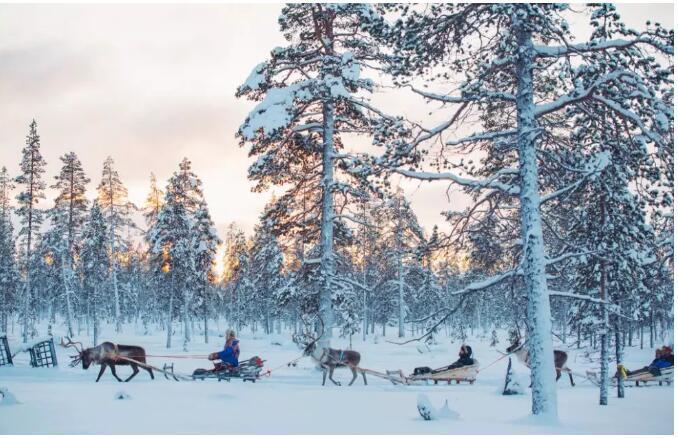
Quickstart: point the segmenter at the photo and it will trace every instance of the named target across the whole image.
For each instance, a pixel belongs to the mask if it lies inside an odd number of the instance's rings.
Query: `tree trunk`
[[[533,100],[533,84],[532,71],[535,53],[531,35],[521,17],[516,17],[517,56],[516,65],[517,87],[516,106],[517,104],[519,169],[521,185],[520,192],[521,224],[524,258],[523,266],[525,286],[527,294],[527,345],[531,355],[530,359],[532,384],[532,414],[557,418],[557,394],[553,371],[555,367],[553,353],[551,314],[548,289],[546,278],[543,234],[540,213],[540,202],[536,148],[536,140],[539,131],[535,117],[535,106]]]
[[[67,248],[66,253],[62,257],[62,276],[64,284],[64,288],[66,313],[66,324],[68,336],[73,337],[74,335],[72,319],[73,319],[73,313],[72,309],[71,296],[73,293],[72,287],[71,262],[64,259],[68,258],[70,260],[69,250]]]
[[[173,301],[173,297],[174,275],[170,274],[171,277],[170,288],[169,306],[167,316],[166,325],[167,333],[166,348],[170,350],[172,343],[172,323]]]
[[[614,325],[615,337],[615,355],[617,366],[617,394],[618,398],[624,398],[624,390],[622,374],[620,371],[620,367],[623,366],[623,348],[624,344],[621,330],[620,330],[618,318],[617,317]]]
[[[600,359],[601,371],[600,376],[601,380],[600,384],[599,405],[608,405],[608,388],[609,384],[608,369],[608,310],[607,305],[604,303],[600,306],[602,306],[602,325],[600,341],[601,349],[600,351],[601,355]],[[600,262],[600,299],[604,302],[606,301],[606,268],[605,261],[601,259]],[[605,204],[601,199],[601,214],[603,217],[603,226],[605,223]]]
[[[334,216],[333,193],[334,178],[333,173],[334,159],[334,104],[328,100],[323,103],[323,151],[322,158],[323,162],[322,175],[322,206],[321,229],[321,264],[320,268],[323,283],[320,292],[319,302],[320,306],[320,314],[323,320],[324,330],[320,335],[318,344],[320,348],[329,347],[332,336],[332,328],[334,322],[332,304],[332,282],[335,272],[335,263],[333,251],[333,238]]]
[[[398,325],[398,337],[401,338],[405,336],[405,329],[404,325],[405,315],[404,292],[403,254],[402,243],[402,229],[401,212],[400,197],[397,198],[397,214],[396,239],[396,248],[398,256]]]
[[[94,346],[98,345],[99,325],[99,319],[97,297],[99,293],[99,285],[97,284],[94,291],[95,294],[92,301],[92,312],[93,334],[93,344]]]
[[[649,326],[650,330],[649,334],[650,348],[654,349],[655,340],[654,325],[654,315],[653,311],[650,311],[649,320]]]
[[[188,351],[188,345],[191,340],[191,331],[189,313],[189,295],[184,285],[183,302],[182,310],[183,328],[183,351]]]
[[[204,340],[205,344],[209,344],[208,329],[208,312],[207,301],[205,298],[203,305],[203,313],[204,333]]]

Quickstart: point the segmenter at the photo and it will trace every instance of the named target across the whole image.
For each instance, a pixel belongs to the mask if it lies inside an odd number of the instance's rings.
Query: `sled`
[[[659,375],[654,375],[648,371],[649,372],[644,372],[626,376],[625,381],[630,382],[635,382],[635,386],[640,386],[641,382],[645,384],[649,382],[658,382],[660,386],[664,383],[670,384],[673,380],[673,367],[668,367],[659,369]]]
[[[238,367],[233,367],[222,362],[216,362],[214,368],[210,370],[199,368],[194,371],[191,377],[195,380],[216,379],[220,381],[224,380],[229,381],[232,379],[240,379],[253,382],[260,378],[260,373],[263,368],[264,360],[257,356],[255,356],[239,363]]]
[[[405,376],[402,370],[387,370],[385,375],[379,376],[389,380],[394,384],[402,384],[407,385],[421,383],[427,383],[432,380],[436,384],[441,381],[447,382],[449,385],[453,380],[458,384],[461,382],[468,382],[472,385],[475,381],[479,370],[479,365],[478,361],[474,359],[472,365],[451,369],[447,367],[443,367],[433,370],[427,372],[415,373]]]
[[[649,382],[657,382],[660,386],[666,383],[669,385],[673,382],[673,367],[668,367],[659,369],[660,373],[659,375],[654,375],[648,371],[638,373],[631,375],[626,375],[623,380],[625,386],[631,386],[634,381],[636,386],[640,386],[640,383],[646,384]],[[600,384],[600,379],[597,372],[587,371],[586,376],[595,384],[599,386]],[[617,376],[610,377],[610,385],[614,386],[617,385]]]
[[[427,382],[432,381],[436,384],[440,381],[446,381],[449,385],[453,380],[458,384],[461,382],[468,382],[472,385],[475,381],[478,373],[479,365],[477,360],[473,359],[473,363],[474,364],[458,368],[448,369],[448,367],[444,367],[418,374],[412,374],[406,378],[409,382],[423,381]]]

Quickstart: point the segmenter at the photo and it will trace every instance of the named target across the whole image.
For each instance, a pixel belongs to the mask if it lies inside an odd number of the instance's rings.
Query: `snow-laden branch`
[[[624,108],[616,102],[599,95],[593,95],[593,99],[594,99],[604,104],[616,113],[634,123],[644,134],[658,145],[665,146],[664,141],[656,132],[647,129],[641,118],[635,113]]]
[[[363,284],[353,280],[344,276],[335,276],[330,280],[333,281],[336,285],[336,283],[340,283],[342,282],[347,283],[360,289],[362,289],[368,292],[374,291],[374,287],[369,287]]]
[[[511,168],[502,169],[493,175],[483,180],[476,180],[459,176],[449,172],[438,173],[421,171],[415,171],[395,168],[393,171],[410,178],[428,181],[437,181],[441,180],[448,181],[452,181],[460,185],[471,187],[476,189],[489,188],[493,188],[501,190],[510,195],[517,195],[521,192],[518,186],[503,183],[497,180],[499,177],[505,175],[517,175],[519,170]]]
[[[493,139],[515,135],[517,130],[506,130],[504,131],[489,132],[479,133],[473,134],[467,137],[462,138],[455,140],[450,140],[445,143],[448,146],[454,146],[462,144],[480,141],[495,140]]]
[[[590,165],[588,170],[583,177],[572,183],[560,189],[541,197],[540,204],[545,203],[575,189],[585,182],[589,177],[602,171],[610,162],[609,152],[604,151],[598,154],[594,162]]]
[[[423,91],[410,86],[411,90],[415,93],[428,99],[438,101],[445,103],[464,103],[475,102],[484,99],[494,99],[514,102],[516,99],[514,94],[504,92],[485,90],[480,90],[472,95],[461,97],[463,96],[453,96]]]
[[[589,53],[614,49],[623,49],[631,47],[635,45],[642,44],[650,45],[660,51],[669,55],[673,55],[673,47],[660,43],[656,40],[647,36],[643,36],[631,40],[619,39],[600,41],[595,41],[584,43],[563,45],[550,47],[551,46],[535,45],[534,47],[537,57],[560,57],[565,55]]]
[[[550,265],[558,263],[569,258],[576,257],[584,256],[596,253],[592,251],[586,251],[584,252],[567,252],[555,257],[546,259],[546,265]]]
[[[549,295],[552,296],[571,298],[580,300],[587,301],[594,303],[606,305],[612,304],[608,301],[606,301],[601,299],[588,296],[571,292],[559,291],[549,290]]]
[[[557,111],[565,107],[581,101],[590,98],[595,91],[602,85],[607,82],[617,80],[622,78],[625,76],[633,76],[633,74],[625,70],[619,70],[603,76],[595,81],[589,86],[585,88],[578,87],[572,92],[566,95],[562,96],[551,102],[545,104],[537,105],[535,109],[535,116],[538,117]]]

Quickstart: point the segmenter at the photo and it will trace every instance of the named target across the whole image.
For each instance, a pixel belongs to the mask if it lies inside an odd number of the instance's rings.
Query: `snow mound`
[[[19,404],[19,403],[15,396],[5,387],[0,387],[0,405],[12,405]]]
[[[425,420],[429,421],[435,419],[435,415],[434,410],[427,395],[423,394],[419,394],[417,400],[417,408],[420,414]]]
[[[130,395],[123,391],[119,391],[115,394],[114,399],[119,400],[128,400],[132,398]]]
[[[456,420],[460,418],[460,414],[457,412],[449,408],[448,402],[447,398],[444,405],[438,410],[438,417],[441,419],[447,419]]]
[[[457,412],[449,408],[448,401],[446,398],[445,403],[440,409],[434,408],[426,394],[419,394],[417,401],[417,408],[423,419],[428,421],[433,420],[437,420],[441,419],[456,420],[460,418],[460,414]]]

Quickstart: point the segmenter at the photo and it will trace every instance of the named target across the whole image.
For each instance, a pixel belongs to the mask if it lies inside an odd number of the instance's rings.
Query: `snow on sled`
[[[658,382],[660,386],[664,383],[671,384],[673,381],[673,367],[667,367],[658,369],[658,374],[654,374],[648,370],[631,374],[625,374],[623,381],[626,386],[632,386],[625,384],[635,382],[635,386],[639,386],[642,381],[645,385],[649,382]],[[600,379],[598,373],[587,370],[586,375],[595,385],[600,385]],[[610,377],[610,385],[617,385],[617,376]]]
[[[260,377],[260,373],[263,368],[264,360],[257,356],[255,356],[247,360],[240,362],[238,367],[233,367],[222,362],[215,363],[215,367],[210,370],[199,368],[194,371],[192,375],[193,380],[217,379],[219,381],[223,380],[228,381],[232,379],[241,379],[244,381],[249,381],[254,382]]]
[[[395,371],[387,371],[388,378],[393,383],[409,384],[432,381],[436,384],[440,381],[446,381],[449,385],[453,380],[457,383],[464,382],[474,383],[478,374],[479,364],[477,360],[473,359],[473,364],[471,365],[455,368],[443,367],[432,370],[425,367],[417,368],[414,373],[406,377],[401,370]]]

